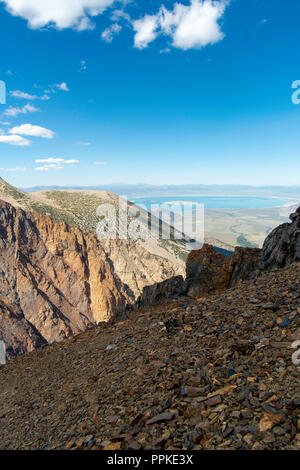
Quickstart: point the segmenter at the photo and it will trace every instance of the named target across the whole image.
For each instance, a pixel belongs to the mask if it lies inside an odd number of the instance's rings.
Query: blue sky
[[[300,79],[299,42],[300,3],[296,0],[251,0],[211,1],[207,0],[149,1],[77,0],[76,4],[70,0],[0,0],[0,32],[1,48],[0,79],[7,85],[7,104],[0,106],[0,175],[16,186],[53,185],[100,185],[112,183],[189,184],[250,184],[254,185],[299,184],[300,162],[300,105],[292,103],[292,83]]]

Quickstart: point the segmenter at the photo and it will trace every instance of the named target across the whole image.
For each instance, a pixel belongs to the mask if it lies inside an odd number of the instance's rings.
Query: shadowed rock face
[[[186,271],[189,295],[193,297],[203,297],[221,291],[229,286],[231,275],[231,260],[220,253],[216,252],[213,246],[205,244],[202,249],[191,252],[187,261]]]
[[[241,281],[254,278],[258,272],[258,266],[261,250],[247,248],[237,247],[231,259],[222,254],[211,245],[205,244],[202,249],[193,251],[189,255],[186,267],[186,280],[181,276],[174,277],[164,282],[145,287],[136,305],[137,307],[146,306],[169,300],[178,296],[186,294],[191,297],[198,298],[216,294],[227,288],[236,286]]]
[[[228,287],[235,287],[240,281],[244,281],[255,278],[259,273],[258,268],[261,256],[261,249],[252,248],[236,247],[233,255],[230,261],[231,261],[230,265],[231,275],[229,285]]]
[[[192,297],[206,297],[212,294],[216,294],[227,288],[236,286],[239,282],[254,278],[258,273],[258,265],[260,260],[261,250],[248,248],[237,247],[232,257],[229,258],[215,251],[214,247],[210,245],[204,245],[202,249],[197,251],[191,252],[187,261],[187,273],[188,295]]]
[[[52,218],[42,215],[31,215],[4,202],[0,202],[0,336],[6,344],[10,356],[29,351],[46,343],[53,343],[77,334],[100,322],[108,321],[131,300],[119,278],[115,273],[112,264],[94,233],[82,231],[76,227],[70,228],[67,224],[53,222]]]
[[[261,258],[259,266],[260,270],[281,268],[300,261],[300,206],[296,212],[290,215],[291,223],[284,224],[276,228],[266,239],[262,249]]]
[[[147,286],[143,289],[143,293],[137,301],[136,306],[140,308],[146,306],[155,305],[155,304],[174,299],[174,298],[185,294],[187,290],[187,284],[182,276],[177,276],[162,282],[156,283],[151,286]]]

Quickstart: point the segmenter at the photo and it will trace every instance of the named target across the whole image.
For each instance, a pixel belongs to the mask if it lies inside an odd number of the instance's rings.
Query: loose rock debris
[[[0,449],[79,449],[128,450],[239,449],[268,450],[300,448],[300,367],[292,361],[293,352],[292,344],[300,340],[300,265],[296,264],[288,268],[263,275],[255,280],[246,282],[207,299],[192,299],[182,297],[175,301],[131,312],[127,320],[113,325],[102,325],[73,339],[54,344],[17,358],[0,367]]]

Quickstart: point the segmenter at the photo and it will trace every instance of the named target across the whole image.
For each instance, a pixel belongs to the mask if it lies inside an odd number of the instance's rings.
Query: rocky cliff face
[[[0,202],[0,333],[8,348],[9,353],[16,354],[28,351],[45,343],[52,343],[80,333],[97,323],[107,321],[124,308],[126,302],[132,301],[133,297],[125,288],[116,274],[112,263],[106,254],[95,234],[87,231],[82,231],[76,227],[70,227],[66,224],[53,222],[52,218],[42,215],[31,215],[4,202]]]
[[[188,258],[186,267],[187,281],[190,296],[197,297],[204,297],[213,293],[219,292],[229,286],[231,275],[231,260],[220,253],[216,252],[213,246],[205,244],[202,249],[191,252]]]
[[[235,287],[239,282],[255,278],[264,271],[278,269],[300,261],[300,207],[296,212],[290,216],[291,223],[284,224],[272,231],[265,241],[262,250],[256,249],[237,247],[232,257],[228,258],[221,254],[216,252],[213,246],[208,245],[204,245],[202,249],[198,251],[191,252],[188,258],[187,265],[187,279],[189,296],[198,297],[205,296],[218,293],[225,288],[231,287]]]
[[[185,295],[196,298],[207,297],[213,294],[217,294],[227,288],[236,286],[240,281],[252,279],[257,275],[261,250],[237,247],[231,258],[220,253],[216,247],[204,243],[202,249],[193,251],[189,254],[186,266],[186,280],[181,276],[176,276],[163,282],[153,284],[144,288],[143,293],[138,300],[136,306],[140,307],[154,304],[175,298],[181,295]]]
[[[261,250],[247,248],[237,247],[232,257],[229,258],[217,252],[213,246],[205,244],[201,250],[191,252],[187,261],[187,273],[188,295],[194,297],[206,297],[212,294],[216,294],[227,288],[236,286],[241,281],[252,279],[256,274],[260,257]]]
[[[276,228],[266,239],[262,249],[259,267],[260,270],[279,268],[281,268],[300,261],[300,206],[296,212],[290,215],[291,223],[284,224]]]
[[[182,276],[176,276],[174,277],[162,282],[153,284],[152,286],[146,286],[143,290],[143,294],[137,299],[136,307],[140,308],[171,300],[187,293],[187,284]]]
[[[103,240],[102,246],[112,262],[117,273],[122,281],[136,298],[142,293],[143,287],[162,281],[177,275],[185,275],[185,261],[188,254],[188,250],[183,242],[167,240],[160,240],[153,237],[146,240],[129,241],[124,239],[108,240]],[[48,215],[56,222],[65,222],[70,226],[74,226],[80,229],[95,232],[100,221],[97,211],[102,204],[110,204],[117,214],[119,210],[120,196],[104,191],[46,191],[35,193],[25,193],[10,185],[0,178],[0,200],[4,201],[27,212]],[[127,211],[132,210],[136,207],[136,211],[139,215],[139,223],[142,231],[148,229],[149,213],[128,202]],[[159,220],[153,219],[154,228],[159,226]],[[134,220],[133,216],[128,218],[128,223]]]
[[[104,250],[114,266],[114,270],[122,282],[129,295],[137,299],[143,291],[144,287],[152,285],[156,283],[163,282],[177,275],[184,275],[184,263],[177,264],[159,256],[155,256],[142,246],[134,241],[117,239],[119,240],[103,240],[101,243]]]

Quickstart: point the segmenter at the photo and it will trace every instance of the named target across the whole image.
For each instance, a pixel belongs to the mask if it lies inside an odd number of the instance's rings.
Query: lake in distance
[[[227,196],[198,196],[192,195],[190,196],[173,196],[143,197],[132,199],[130,200],[134,203],[146,207],[148,211],[152,207],[166,204],[171,205],[171,204],[189,206],[193,203],[203,204],[206,209],[228,209],[232,210],[255,209],[263,209],[276,207],[285,205],[288,201],[283,199],[267,197]]]

